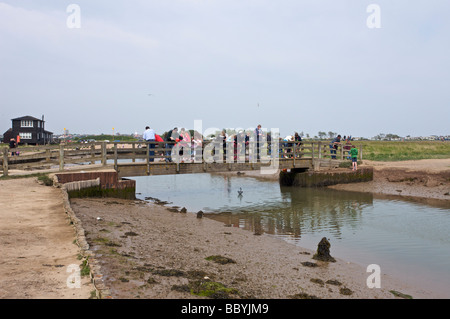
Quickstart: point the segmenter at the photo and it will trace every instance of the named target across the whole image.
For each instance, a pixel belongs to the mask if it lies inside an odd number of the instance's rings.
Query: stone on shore
[[[317,252],[313,257],[313,259],[330,262],[336,262],[336,261],[330,254],[330,247],[331,245],[327,239],[328,238],[323,237],[319,243],[318,246]]]

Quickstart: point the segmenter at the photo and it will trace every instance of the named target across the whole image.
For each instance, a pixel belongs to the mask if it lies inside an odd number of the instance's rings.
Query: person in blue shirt
[[[148,126],[147,125],[143,134],[143,139],[148,142],[155,142],[156,140],[155,131]],[[154,162],[154,151],[155,145],[154,143],[150,143],[148,144],[149,152],[149,160],[150,162]]]
[[[332,159],[336,159],[336,151],[338,147],[339,144],[342,144],[340,143],[341,137],[341,135],[338,135],[337,137],[333,139],[330,143],[330,149],[331,157]]]

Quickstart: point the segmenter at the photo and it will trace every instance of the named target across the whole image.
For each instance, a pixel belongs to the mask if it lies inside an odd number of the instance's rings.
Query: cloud
[[[84,59],[86,63],[93,61],[97,62],[105,56],[103,55],[98,56],[94,53],[106,53],[109,48],[121,49],[126,48],[132,51],[150,52],[158,48],[158,41],[153,38],[124,30],[118,25],[111,24],[100,19],[90,18],[88,14],[81,14],[82,27],[78,29],[72,29],[67,26],[67,20],[70,14],[62,10],[54,10],[42,11],[26,9],[9,5],[4,3],[0,3],[0,19],[1,37],[6,40],[9,47],[19,46],[33,51],[50,53],[56,55],[64,55],[69,56],[74,52],[73,60],[77,58],[76,54],[80,54],[84,50],[99,50],[89,55],[89,59]]]

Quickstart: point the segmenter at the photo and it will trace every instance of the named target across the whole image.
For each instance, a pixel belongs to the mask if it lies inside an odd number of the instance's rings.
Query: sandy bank
[[[437,200],[443,204],[450,202],[450,159],[435,159],[431,160],[425,160],[394,162],[374,162],[365,160],[363,166],[372,166],[374,170],[374,181],[354,184],[342,184],[329,187],[336,189],[352,191],[367,192],[384,195],[392,195],[413,198],[417,200],[424,200],[432,203]]]

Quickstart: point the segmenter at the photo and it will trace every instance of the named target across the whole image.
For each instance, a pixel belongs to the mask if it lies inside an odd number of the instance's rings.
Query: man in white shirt
[[[155,135],[155,131],[148,126],[146,126],[146,129],[143,134],[143,139],[148,142],[155,142],[156,140]],[[154,153],[153,149],[155,148],[155,144],[154,143],[150,143],[148,144],[149,152],[149,160],[150,162],[154,162]]]
[[[262,131],[260,123],[255,130],[256,149],[257,155],[257,159],[260,159],[260,142],[262,142]]]

